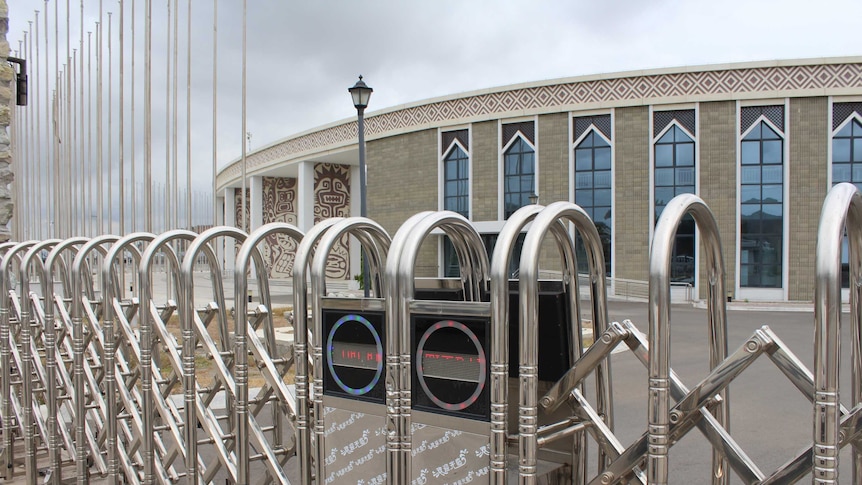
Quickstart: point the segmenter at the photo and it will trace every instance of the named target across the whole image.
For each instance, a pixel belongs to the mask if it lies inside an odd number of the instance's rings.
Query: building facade
[[[374,112],[367,116],[368,215],[393,234],[407,217],[424,210],[453,210],[472,220],[490,249],[507,216],[536,196],[542,205],[555,201],[574,201],[591,215],[604,241],[607,274],[615,281],[647,280],[649,246],[655,222],[667,202],[680,193],[696,193],[705,200],[719,221],[729,289],[737,300],[812,300],[815,239],[822,201],[832,184],[845,181],[862,186],[862,58],[794,60],[634,72],[543,81],[442,97]],[[249,222],[253,228],[271,221],[293,222],[305,231],[321,218],[360,213],[355,120],[345,120],[295,135],[253,152],[247,157]],[[705,278],[694,223],[685,220],[678,231],[672,266],[673,279],[699,296]],[[237,160],[220,171],[218,181],[228,226],[240,221],[241,165]],[[416,272],[429,276],[447,276],[457,271],[448,241],[440,239],[424,248]],[[358,250],[345,241],[330,266],[330,277],[347,279],[360,272]],[[266,250],[274,277],[287,277],[291,268],[291,250],[278,241],[269,241]],[[548,257],[546,266],[553,272],[554,257]]]

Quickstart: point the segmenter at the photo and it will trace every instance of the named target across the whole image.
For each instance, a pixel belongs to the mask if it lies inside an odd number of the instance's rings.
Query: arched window
[[[862,190],[862,123],[855,117],[832,135],[832,181],[833,185],[844,182],[852,183]],[[842,284],[844,288],[849,287],[849,258],[848,243],[845,236],[842,247]]]
[[[469,218],[469,157],[459,145],[453,144],[452,148],[443,160],[444,178],[444,198],[443,209],[457,212],[465,217]]]
[[[507,220],[516,210],[530,203],[530,196],[535,193],[535,150],[519,135],[504,153],[504,189],[504,216]]]
[[[695,193],[695,142],[689,135],[675,124],[670,127],[654,144],[654,185],[655,219],[657,221],[667,203],[677,195],[685,193]],[[691,216],[685,216],[677,231],[671,266],[671,281],[678,282],[694,283],[695,263],[695,224]]]
[[[778,288],[782,287],[783,220],[783,171],[784,149],[782,137],[764,121],[759,121],[743,138],[740,145],[740,274],[739,279],[741,287]]]
[[[611,270],[612,208],[611,145],[593,129],[587,134],[575,148],[575,202],[588,213],[594,222],[602,240],[606,274],[610,275]],[[588,264],[582,241],[579,234],[577,238],[578,271],[584,273],[588,271]]]

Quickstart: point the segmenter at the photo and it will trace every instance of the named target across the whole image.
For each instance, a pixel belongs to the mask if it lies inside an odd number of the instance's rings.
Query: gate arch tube
[[[388,483],[409,483],[412,477],[411,452],[411,381],[412,373],[410,331],[406,331],[410,320],[409,300],[414,297],[414,276],[415,264],[421,244],[433,230],[439,228],[451,239],[459,260],[465,300],[470,301],[480,301],[489,281],[489,264],[486,251],[479,235],[467,219],[459,214],[449,211],[416,214],[400,227],[393,239],[386,265],[387,304],[387,406],[394,406],[394,441],[388,443]],[[395,396],[401,396],[390,402],[390,388]],[[389,379],[395,376],[394,386],[390,387]],[[395,348],[389,347],[394,342]]]
[[[823,204],[818,229],[815,261],[816,273],[815,300],[815,354],[814,377],[815,382],[813,484],[837,484],[840,445],[839,424],[841,418],[839,395],[840,320],[841,307],[841,265],[842,241],[846,230],[849,244],[850,293],[852,336],[852,395],[854,407],[862,401],[862,371],[859,360],[862,355],[860,347],[862,316],[860,305],[862,294],[862,194],[853,184],[841,183],[830,190]],[[859,452],[854,445],[853,483],[858,482],[861,470]]]
[[[164,252],[169,261],[166,277],[174,279],[174,288],[180,289],[179,259],[172,246],[173,241],[192,241],[199,235],[191,231],[178,229],[163,233],[154,238],[143,251],[138,267],[140,307],[140,323],[141,383],[141,410],[144,433],[142,440],[143,484],[148,485],[155,483],[157,470],[155,463],[155,442],[152,431],[155,425],[153,382],[161,376],[154,375],[152,370],[153,348],[153,329],[152,312],[157,311],[153,297],[151,276],[156,254]],[[185,462],[188,453],[184,446],[179,451]],[[170,422],[171,432],[179,434],[174,427],[175,423]],[[160,477],[163,481],[167,481],[167,477]],[[216,263],[213,257],[211,264]]]
[[[21,331],[20,340],[22,359],[22,365],[20,371],[20,376],[28,376],[32,375],[34,357],[31,345],[32,339],[30,293],[29,269],[32,263],[38,262],[37,269],[44,278],[44,265],[39,255],[42,251],[50,248],[61,241],[56,239],[42,241],[30,247],[21,259],[18,268],[19,280],[21,287],[20,303],[21,311]],[[35,480],[34,474],[36,470],[35,428],[33,420],[33,381],[28,378],[22,378],[22,408],[25,449],[25,465],[27,477]],[[50,296],[45,300],[50,303]]]
[[[113,298],[122,296],[124,289],[120,286],[116,271],[118,263],[122,269],[122,260],[117,261],[119,256],[125,258],[125,251],[131,252],[136,263],[140,261],[140,252],[134,244],[142,242],[150,243],[155,236],[151,233],[137,232],[123,237],[110,247],[104,259],[101,270],[101,288],[103,305],[102,316],[102,328],[104,336],[103,360],[104,370],[104,387],[107,413],[106,434],[105,444],[107,455],[107,477],[113,484],[119,480],[119,460],[117,446],[117,422],[115,418],[118,414],[116,394],[115,359],[116,345],[114,327],[114,313]],[[143,428],[144,433],[148,432],[147,428]]]
[[[324,339],[322,300],[326,290],[325,274],[328,257],[337,242],[345,235],[351,235],[357,238],[364,249],[369,269],[368,275],[371,295],[377,298],[383,298],[381,284],[386,284],[382,271],[389,252],[391,240],[384,228],[372,220],[361,217],[351,217],[334,222],[320,237],[310,266],[310,275],[312,302],[312,329],[311,333],[312,385],[315,392],[313,404],[315,425],[316,455],[319,460],[323,460],[326,454],[324,423],[323,385],[324,375],[323,343]],[[317,463],[318,482],[323,483],[324,477],[324,460]]]
[[[223,286],[219,267],[209,242],[219,237],[231,237],[238,243],[243,243],[248,236],[245,232],[234,227],[224,226],[217,226],[203,232],[191,242],[182,261],[180,270],[181,278],[178,290],[179,302],[178,306],[183,342],[182,347],[184,406],[184,432],[186,447],[186,467],[190,484],[197,480],[200,468],[197,458],[197,414],[196,403],[198,399],[195,383],[195,359],[196,339],[194,331],[194,266],[197,256],[203,251],[207,251],[212,276],[212,290],[217,306],[222,351],[228,351],[226,345],[229,340]],[[226,408],[230,409],[230,396],[235,395],[235,389],[225,389]],[[236,480],[236,466],[227,466],[230,477]],[[257,252],[256,265],[263,266]],[[223,444],[215,443],[217,447]]]
[[[11,397],[10,348],[9,344],[10,326],[9,316],[10,312],[10,300],[12,291],[10,278],[14,274],[11,265],[15,262],[21,263],[22,254],[38,242],[34,240],[14,244],[6,249],[0,264],[0,341],[0,364],[2,375],[3,389],[2,416],[4,421],[3,446],[3,455],[7,479],[11,479],[13,459],[13,425],[14,421],[11,415],[10,402]]]
[[[104,256],[107,252],[105,245],[111,245],[120,239],[116,235],[103,235],[89,240],[81,246],[80,250],[76,253],[71,266],[71,285],[72,289],[71,314],[73,333],[72,337],[73,349],[73,383],[76,410],[74,418],[75,426],[76,481],[80,484],[88,483],[89,477],[89,471],[87,466],[86,423],[87,403],[85,397],[84,353],[86,349],[85,345],[83,325],[84,311],[83,297],[86,295],[88,299],[92,299],[94,295],[91,270],[87,258],[95,251],[100,253]],[[91,389],[92,398],[98,400],[100,395],[95,389]],[[83,283],[86,276],[86,285],[82,287]],[[101,460],[100,456],[93,459]]]
[[[693,194],[681,194],[670,201],[663,211],[656,227],[650,251],[649,268],[649,360],[648,434],[649,448],[647,463],[648,483],[658,485],[666,485],[668,480],[668,470],[670,391],[669,385],[670,359],[670,267],[676,232],[684,216],[691,215],[695,222],[704,251],[707,273],[708,339],[711,371],[727,357],[727,329],[725,291],[725,269],[718,226],[715,217],[702,199]],[[727,464],[718,452],[713,451],[712,483],[728,483]],[[718,422],[729,432],[729,401],[726,390],[721,395],[722,401],[714,413]]]
[[[297,442],[297,457],[299,464],[300,485],[310,485],[312,481],[312,460],[318,464],[318,477],[322,472],[323,455],[317,454],[312,455],[311,431],[308,426],[311,409],[309,387],[308,322],[307,295],[309,270],[316,245],[324,233],[343,218],[330,218],[315,224],[305,235],[296,250],[293,270],[294,326],[295,383],[297,413],[296,420]],[[315,394],[322,393],[322,389],[315,389]],[[321,362],[314,365],[322,365]]]
[[[57,243],[48,254],[44,262],[41,283],[42,292],[45,298],[44,317],[46,322],[55,322],[54,309],[58,298],[71,297],[71,285],[68,267],[62,253],[67,252],[73,257],[78,248],[89,240],[83,237],[68,238]],[[62,479],[61,456],[57,445],[59,420],[59,399],[56,386],[51,385],[46,388],[47,397],[46,402],[48,411],[47,432],[49,443],[49,468],[54,485],[59,485]],[[45,350],[46,382],[57,382],[57,335],[55,325],[49,324],[43,329]],[[54,279],[58,272],[61,278],[62,294],[57,295],[54,290]],[[51,446],[52,438],[55,446]]]
[[[582,346],[581,341],[579,294],[577,283],[577,263],[574,250],[574,241],[565,231],[564,222],[572,223],[584,241],[589,269],[592,312],[596,336],[604,333],[608,325],[605,268],[603,249],[599,233],[593,222],[583,209],[571,202],[556,202],[549,205],[536,215],[524,241],[519,271],[520,307],[519,330],[520,340],[520,359],[519,438],[520,450],[519,483],[535,483],[538,447],[537,442],[538,420],[538,295],[539,261],[543,241],[549,231],[555,237],[562,261],[564,278],[568,277],[573,289],[572,297],[575,301],[572,317],[578,321],[578,327],[573,330],[574,357],[580,356]],[[603,365],[596,368],[598,412],[606,417],[608,426],[612,428],[612,396],[610,390],[610,365]],[[578,476],[586,472],[583,460],[574,473]],[[600,461],[606,458],[600,453]]]
[[[258,247],[259,243],[271,235],[279,234],[288,236],[299,244],[304,235],[295,225],[276,222],[267,224],[252,232],[243,243],[237,255],[234,273],[235,294],[234,299],[234,336],[235,370],[236,380],[235,411],[236,421],[235,425],[237,442],[236,452],[237,462],[237,485],[247,485],[249,478],[249,456],[250,452],[248,412],[248,366],[247,357],[248,353],[247,332],[248,306],[245,297],[248,284],[247,273],[253,254],[255,258],[256,272],[258,278],[261,301],[270,311],[267,317],[267,342],[271,345],[270,352],[274,351],[274,339],[270,295],[266,273]],[[278,421],[279,417],[274,416]]]

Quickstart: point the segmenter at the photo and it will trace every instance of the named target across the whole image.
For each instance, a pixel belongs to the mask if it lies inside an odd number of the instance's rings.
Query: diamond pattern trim
[[[784,91],[813,91],[812,95],[822,95],[823,89],[862,88],[862,63],[741,68],[722,70],[634,76],[619,78],[590,80],[513,89],[427,103],[376,115],[366,118],[367,135],[372,139],[390,132],[449,122],[455,120],[543,108],[570,109],[574,106],[590,104],[624,102],[649,103],[653,99],[669,100],[708,95],[732,96],[750,93]],[[247,159],[248,167],[252,168],[281,160],[286,160],[302,153],[329,146],[347,143],[356,139],[356,122],[352,121],[295,137],[252,154]],[[234,162],[221,173],[222,180],[232,180],[238,178],[241,164]]]

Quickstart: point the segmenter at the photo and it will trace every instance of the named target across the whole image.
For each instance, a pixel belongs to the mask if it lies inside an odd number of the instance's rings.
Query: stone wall
[[[0,0],[0,242],[9,240],[11,236],[10,230],[7,226],[12,216],[14,206],[10,190],[10,185],[14,178],[11,166],[12,154],[9,132],[13,99],[13,85],[15,77],[15,70],[6,62],[10,50],[6,35],[8,31],[8,8],[6,0]]]

